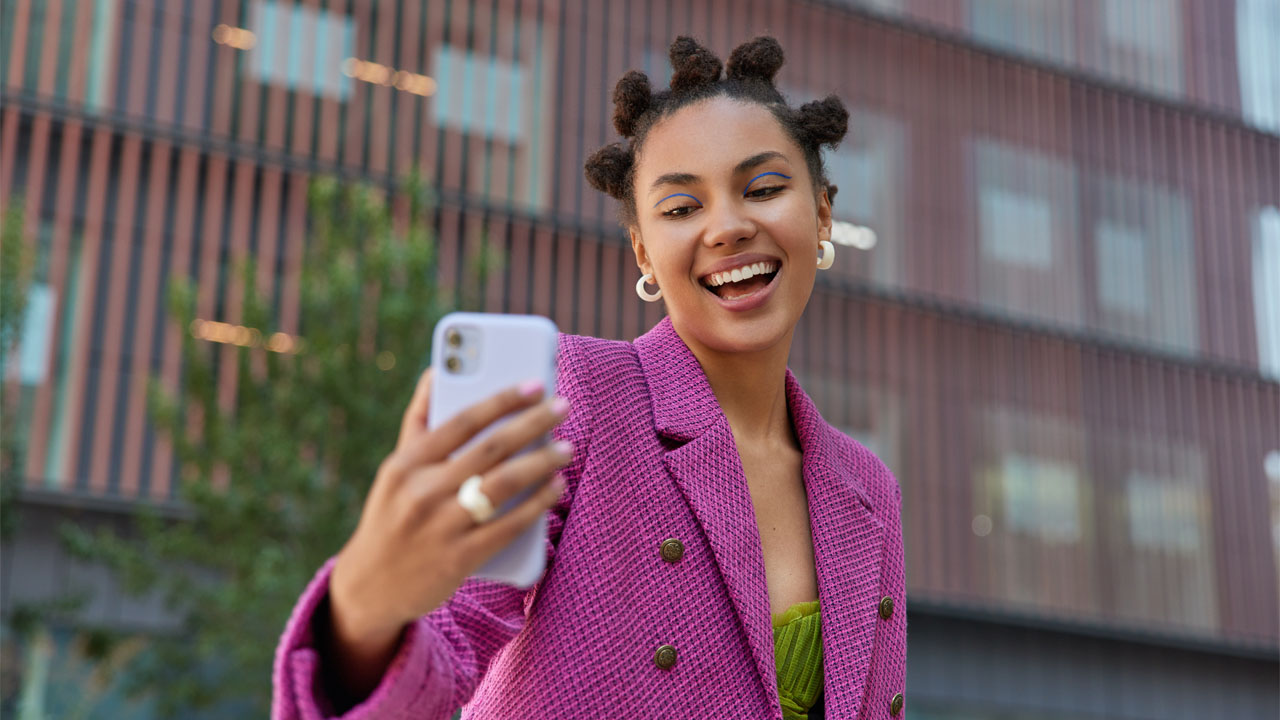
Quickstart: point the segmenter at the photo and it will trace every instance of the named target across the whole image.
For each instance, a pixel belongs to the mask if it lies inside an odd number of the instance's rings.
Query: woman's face
[[[718,96],[686,107],[652,127],[637,159],[635,178],[637,226],[630,229],[632,243],[641,272],[652,273],[663,294],[671,320],[686,342],[721,352],[754,352],[788,341],[812,293],[820,241],[830,239],[831,213],[825,190],[817,194],[802,152],[767,108]]]

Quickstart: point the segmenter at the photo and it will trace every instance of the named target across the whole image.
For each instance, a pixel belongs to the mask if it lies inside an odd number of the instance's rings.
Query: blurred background
[[[638,272],[610,200],[588,188],[581,170],[587,154],[613,139],[611,85],[631,67],[666,85],[670,39],[692,33],[721,54],[758,33],[775,34],[789,54],[779,84],[794,103],[837,92],[851,109],[850,135],[828,158],[837,218],[868,229],[822,274],[798,332],[790,364],[827,419],[876,451],[903,486],[909,604],[908,716],[933,720],[1277,718],[1280,701],[1280,0],[622,0],[83,0],[4,0],[0,5],[0,201],[5,220],[3,644],[0,711],[11,717],[242,717],[262,713],[270,688],[270,655],[292,602],[321,560],[339,549],[423,362],[433,319],[450,307],[549,315],[564,331],[631,340],[662,317],[631,290]]]

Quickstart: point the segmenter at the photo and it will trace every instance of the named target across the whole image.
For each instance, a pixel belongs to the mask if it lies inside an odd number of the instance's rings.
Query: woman
[[[825,422],[786,366],[796,324],[811,295],[816,272],[832,261],[830,196],[819,149],[844,137],[848,114],[836,97],[789,109],[772,82],[784,59],[776,40],[760,37],[735,49],[725,66],[692,39],[680,38],[671,46],[672,89],[654,93],[643,73],[629,72],[615,88],[615,127],[628,142],[598,150],[585,168],[591,184],[617,198],[642,277],[636,289],[645,300],[665,299],[669,316],[632,343],[562,335],[558,398],[544,399],[537,384],[497,394],[434,432],[424,429],[429,380],[425,375],[405,415],[398,445],[379,470],[357,529],[339,555],[324,566],[302,596],[278,648],[275,672],[275,717],[446,718],[463,705],[466,718],[816,718],[885,718],[902,716],[906,629],[899,488],[888,470],[866,449]],[[547,570],[529,591],[465,577],[548,509]],[[539,491],[510,513],[489,521],[461,486],[475,474],[493,506],[529,486]],[[516,410],[519,414],[487,442],[449,458],[475,431]],[[558,443],[512,460],[509,455],[552,428]]]

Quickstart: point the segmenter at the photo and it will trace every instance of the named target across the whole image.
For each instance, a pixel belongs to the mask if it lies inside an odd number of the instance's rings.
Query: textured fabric
[[[575,457],[566,470],[567,489],[549,515],[546,572],[528,592],[488,581],[469,580],[442,606],[410,625],[390,667],[373,694],[343,717],[398,720],[447,718],[461,705],[464,718],[660,718],[721,717],[782,719],[761,542],[749,491],[731,430],[696,359],[666,318],[633,343],[562,334],[559,389],[574,407],[554,435],[575,441]],[[822,614],[825,709],[831,718],[889,719],[890,698],[904,689],[906,626],[899,487],[875,455],[825,422],[789,370],[786,375],[787,403],[801,448]],[[333,716],[311,627],[328,589],[332,560],[317,572],[289,619],[275,656],[273,718],[311,720]],[[683,541],[685,555],[675,564],[661,559],[660,544],[670,537]],[[665,643],[677,648],[677,662],[667,670],[655,665],[655,651]],[[878,617],[877,603],[888,594],[898,608],[888,621]]]
[[[808,720],[808,711],[814,706],[823,688],[823,674],[820,611],[820,600],[795,603],[783,613],[773,615],[774,648],[777,671],[777,683],[784,720]]]

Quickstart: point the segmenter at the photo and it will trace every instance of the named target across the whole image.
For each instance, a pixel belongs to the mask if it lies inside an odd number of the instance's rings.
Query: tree
[[[139,512],[137,539],[67,528],[68,542],[82,555],[108,563],[131,591],[159,590],[183,620],[181,632],[156,638],[135,671],[136,685],[156,694],[161,716],[266,716],[269,701],[272,655],[289,612],[311,575],[350,536],[379,463],[394,446],[402,411],[429,356],[431,329],[455,301],[437,290],[435,250],[428,230],[430,192],[414,178],[390,193],[322,178],[310,186],[310,237],[300,280],[300,337],[279,335],[270,299],[255,290],[253,263],[242,266],[243,326],[210,325],[195,315],[196,289],[186,282],[170,288],[169,312],[184,329],[184,379],[177,394],[166,393],[157,377],[149,384],[149,406],[155,427],[172,442],[180,466],[182,518],[164,518],[152,507]],[[219,345],[197,337],[214,336],[237,343],[238,379],[233,410],[219,407],[217,386]],[[472,288],[493,258],[484,250],[469,273]]]
[[[11,354],[22,331],[25,317],[27,298],[34,262],[34,251],[28,246],[23,228],[25,223],[22,199],[14,197],[0,220],[0,369],[8,369]],[[15,530],[16,518],[15,510],[17,493],[22,483],[22,452],[21,433],[16,421],[17,402],[11,397],[0,398],[0,538],[9,539]]]

